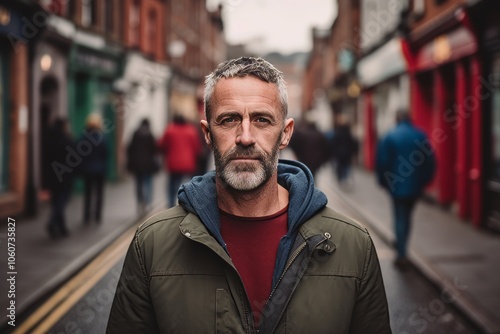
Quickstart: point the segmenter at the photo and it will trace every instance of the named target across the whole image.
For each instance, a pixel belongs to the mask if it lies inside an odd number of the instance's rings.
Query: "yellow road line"
[[[125,253],[136,229],[135,226],[128,230],[102,252],[73,278],[61,288],[41,306],[25,321],[12,333],[17,334],[26,333],[50,313],[52,313],[40,325],[34,332],[39,333],[45,333],[79,300],[114,266]]]

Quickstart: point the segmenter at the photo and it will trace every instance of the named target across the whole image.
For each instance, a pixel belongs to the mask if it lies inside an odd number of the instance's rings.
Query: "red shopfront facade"
[[[469,219],[477,226],[481,226],[483,219],[483,157],[482,118],[485,95],[481,74],[482,73],[480,57],[478,51],[478,40],[466,11],[461,8],[425,34],[421,34],[418,38],[410,36],[404,43],[404,51],[408,64],[410,79],[410,109],[415,125],[424,130],[428,135],[435,149],[437,160],[437,174],[428,192],[441,204],[447,206],[455,206],[460,217],[464,219]]]

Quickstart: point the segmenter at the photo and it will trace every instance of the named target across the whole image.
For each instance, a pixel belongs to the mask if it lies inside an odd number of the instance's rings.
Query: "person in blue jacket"
[[[396,114],[396,127],[387,133],[380,142],[377,149],[376,162],[376,172],[379,184],[387,190],[391,196],[393,205],[394,224],[396,237],[397,258],[394,264],[401,266],[407,264],[406,252],[411,226],[411,214],[417,200],[427,185],[431,182],[435,172],[435,154],[430,141],[424,132],[416,128],[412,123],[409,115],[406,110],[399,110]]]

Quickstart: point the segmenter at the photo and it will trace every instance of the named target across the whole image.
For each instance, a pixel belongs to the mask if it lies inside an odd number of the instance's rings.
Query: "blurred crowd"
[[[51,212],[47,226],[47,231],[52,238],[69,236],[65,216],[65,208],[73,192],[76,180],[80,178],[83,183],[83,201],[82,224],[87,226],[93,223],[100,224],[103,216],[106,173],[110,152],[109,143],[101,115],[93,112],[87,119],[85,128],[80,137],[76,138],[72,135],[68,121],[64,118],[58,118],[53,121],[47,138],[45,142],[44,174],[50,194]],[[135,193],[138,214],[142,214],[151,209],[153,198],[153,176],[161,170],[163,165],[169,176],[166,187],[166,196],[169,208],[176,204],[177,191],[182,183],[197,174],[203,174],[207,168],[208,152],[198,127],[188,121],[181,115],[175,115],[172,120],[166,127],[162,136],[156,139],[151,131],[149,119],[145,118],[141,121],[126,148],[126,168],[135,178]]]

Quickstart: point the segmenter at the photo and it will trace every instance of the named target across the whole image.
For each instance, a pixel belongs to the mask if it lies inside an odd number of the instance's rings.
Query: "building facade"
[[[359,25],[340,24],[350,18],[348,6],[338,0],[339,14],[332,26],[325,53],[318,53],[313,48],[305,75],[304,108],[311,99],[311,92],[322,88],[330,100],[333,113],[349,111],[349,88],[354,86],[348,80],[357,80],[360,96],[356,99],[358,132],[362,145],[362,160],[364,168],[373,169],[377,141],[386,131],[394,126],[396,109],[408,109],[416,126],[428,134],[438,160],[436,177],[425,193],[441,207],[449,208],[460,218],[478,227],[500,228],[500,102],[500,28],[497,18],[500,13],[500,2],[493,0],[417,0],[406,1],[376,0],[359,0]],[[341,45],[352,45],[355,52],[355,75],[345,70],[352,59]],[[323,83],[318,85],[313,79],[313,59],[316,64],[321,64]],[[348,32],[342,31],[348,26]]]
[[[49,199],[45,177],[49,163],[45,159],[46,133],[56,117],[68,118],[75,140],[82,136],[88,114],[99,113],[103,117],[105,134],[110,145],[108,176],[109,181],[119,180],[125,173],[125,148],[142,118],[149,118],[154,135],[160,136],[174,108],[189,111],[191,120],[198,119],[202,104],[202,88],[204,76],[225,58],[225,44],[220,7],[210,12],[203,1],[127,0],[82,0],[0,1],[0,216],[25,213],[36,214],[39,204]],[[78,180],[76,190],[82,187]]]
[[[450,0],[441,2],[429,1],[415,1],[408,17],[410,30],[405,40],[404,50],[409,68],[411,97],[410,108],[415,124],[426,131],[433,144],[438,162],[437,173],[430,191],[440,205],[456,207],[459,217],[471,220],[478,226],[482,223],[484,210],[483,136],[482,131],[484,101],[481,97],[481,75],[483,71],[479,50],[479,40],[472,22],[466,1]]]
[[[400,31],[402,15],[407,9],[403,1],[379,0],[361,0],[360,5],[359,46],[359,57],[356,69],[356,76],[362,91],[358,102],[359,138],[363,145],[362,156],[363,165],[371,170],[374,166],[376,145],[378,140],[390,129],[395,125],[395,114],[398,109],[409,109],[409,81],[406,60],[402,51],[403,39]]]
[[[28,178],[29,130],[29,89],[30,85],[29,70],[30,52],[39,34],[44,29],[47,13],[34,1],[0,1],[0,217],[17,214],[25,209],[25,199],[27,192]]]
[[[222,11],[222,5],[212,11],[208,10],[204,1],[188,0],[186,1],[170,1],[168,9],[170,13],[168,43],[168,47],[173,74],[171,84],[169,88],[169,107],[172,113],[178,113],[183,115],[191,121],[198,121],[203,115],[203,91],[204,79],[218,64],[226,59],[226,45],[223,32]]]

